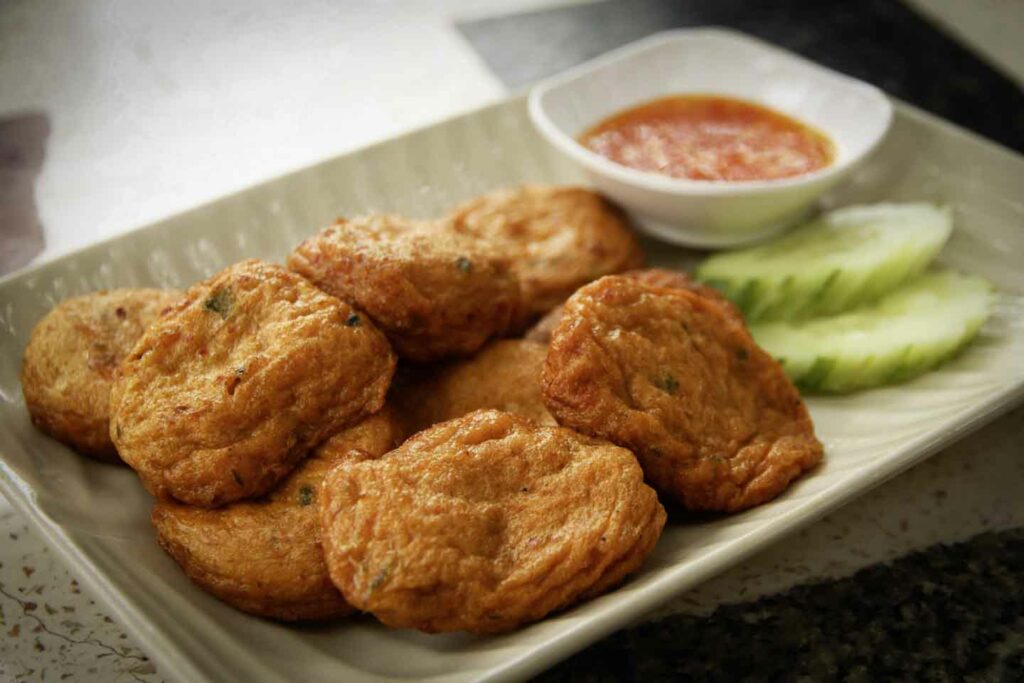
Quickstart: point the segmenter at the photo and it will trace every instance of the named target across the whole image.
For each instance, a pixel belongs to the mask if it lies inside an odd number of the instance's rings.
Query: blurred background
[[[1020,0],[864,0],[860,2],[607,0],[600,2],[549,3],[532,0],[434,0],[209,2],[202,0],[0,0],[0,274],[64,253],[326,158],[503,98],[552,73],[653,32],[678,26],[725,25],[753,34],[875,84],[892,94],[1024,153],[1024,3]],[[761,672],[767,660],[792,665],[811,678],[894,676],[1022,680],[1024,649],[1021,571],[1024,560],[1024,466],[1019,459],[1024,412],[1018,410],[847,508],[667,607],[655,625],[640,626],[582,653],[549,677],[583,679],[680,675],[734,678]],[[0,502],[0,680],[163,680],[143,651],[110,619],[4,501]],[[718,644],[731,637],[750,646],[744,656],[724,651]],[[952,602],[931,604],[926,582]],[[839,652],[824,662],[809,651]],[[900,599],[914,608],[896,613]],[[971,539],[965,546],[932,547]],[[842,618],[843,633],[828,629]]]
[[[47,257],[147,223],[287,171],[506,96],[537,79],[652,32],[678,26],[729,24],[874,83],[891,92],[1010,144],[1024,140],[1024,119],[1004,91],[1024,84],[1024,4],[1018,0],[914,0],[909,6],[890,0],[856,2],[659,2],[628,0],[568,4],[520,0],[378,0],[360,3],[313,0],[208,3],[202,0],[3,0],[0,7],[0,140],[3,164],[1,270],[9,271],[41,247]],[[9,208],[27,193],[33,181],[44,241],[7,238],[27,233],[25,210]]]

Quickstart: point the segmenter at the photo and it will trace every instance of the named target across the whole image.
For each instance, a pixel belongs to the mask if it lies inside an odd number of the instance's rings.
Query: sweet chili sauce
[[[674,177],[700,180],[748,181],[787,178],[812,172],[828,166],[835,158],[834,144],[823,133],[793,118],[763,106],[737,99],[711,95],[681,95],[661,98],[618,113],[604,120],[580,136],[579,141],[587,148],[615,162],[636,169]]]

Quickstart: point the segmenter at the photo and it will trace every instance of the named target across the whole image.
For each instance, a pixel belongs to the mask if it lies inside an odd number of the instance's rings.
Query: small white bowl
[[[551,143],[585,170],[593,186],[626,209],[644,231],[672,243],[701,247],[726,247],[754,242],[783,232],[811,212],[818,197],[849,174],[883,138],[892,120],[892,106],[884,94],[872,86],[817,65],[785,51],[739,33],[720,29],[666,31],[623,47],[535,86],[529,95],[529,113],[536,128]],[[823,170],[791,178],[768,181],[702,181],[673,178],[620,165],[592,152],[577,141],[578,135],[614,113],[660,97],[686,93],[723,95],[759,103],[814,126],[830,137],[836,148],[836,159]]]

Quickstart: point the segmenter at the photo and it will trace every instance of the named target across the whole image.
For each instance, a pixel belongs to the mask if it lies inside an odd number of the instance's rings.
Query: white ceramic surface
[[[844,178],[877,146],[891,123],[892,107],[885,95],[872,86],[830,70],[738,32],[719,29],[689,29],[660,33],[633,43],[537,85],[529,95],[530,118],[547,140],[584,170],[591,183],[626,208],[640,226],[653,235],[676,244],[701,247],[728,247],[753,242],[781,232],[809,213],[820,196]],[[826,133],[836,146],[836,160],[823,170],[793,178],[770,181],[700,181],[672,178],[623,166],[590,151],[575,140],[584,131],[614,113],[660,97],[682,93],[719,94],[756,102],[804,121]]]
[[[907,107],[899,107],[892,134],[874,157],[837,193],[827,196],[827,204],[910,199],[943,200],[957,211],[957,230],[942,258],[950,265],[989,276],[1003,292],[996,315],[970,350],[940,371],[906,385],[845,397],[812,399],[808,403],[827,452],[826,462],[776,501],[745,513],[717,519],[673,520],[644,570],[617,591],[520,631],[499,637],[433,636],[385,629],[364,617],[321,627],[288,627],[237,613],[196,589],[157,547],[147,521],[150,502],[130,471],[86,461],[36,432],[27,419],[16,375],[31,326],[56,302],[73,294],[120,285],[183,286],[245,256],[280,260],[294,244],[335,215],[387,209],[415,216],[434,215],[451,203],[494,187],[523,181],[578,182],[581,176],[533,132],[521,97],[296,172],[15,276],[0,282],[0,487],[37,530],[107,605],[157,662],[160,671],[179,680],[465,680],[521,678],[542,669],[898,473],[1007,408],[1024,393],[1024,277],[1017,262],[1024,251],[1024,209],[1018,197],[1024,163],[1017,156]],[[693,263],[694,253],[651,244],[653,262],[682,268]]]

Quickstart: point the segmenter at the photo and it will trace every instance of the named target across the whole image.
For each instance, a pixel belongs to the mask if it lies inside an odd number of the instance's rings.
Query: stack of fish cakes
[[[644,256],[621,214],[596,194],[579,188],[525,186],[478,197],[429,222],[385,214],[343,219],[311,236],[287,257],[287,267],[256,261],[237,263],[181,294],[154,290],[99,293],[61,304],[38,324],[27,350],[21,378],[34,424],[85,454],[124,460],[156,499],[151,518],[161,544],[194,582],[228,604],[250,613],[282,620],[324,620],[363,610],[394,627],[489,633],[509,630],[608,590],[639,568],[654,547],[667,518],[659,496],[695,509],[736,510],[768,500],[819,460],[822,452],[799,396],[777,365],[750,340],[737,309],[680,273],[640,270]],[[87,349],[68,332],[83,320],[93,332]],[[75,359],[74,372],[54,373],[64,354]]]

